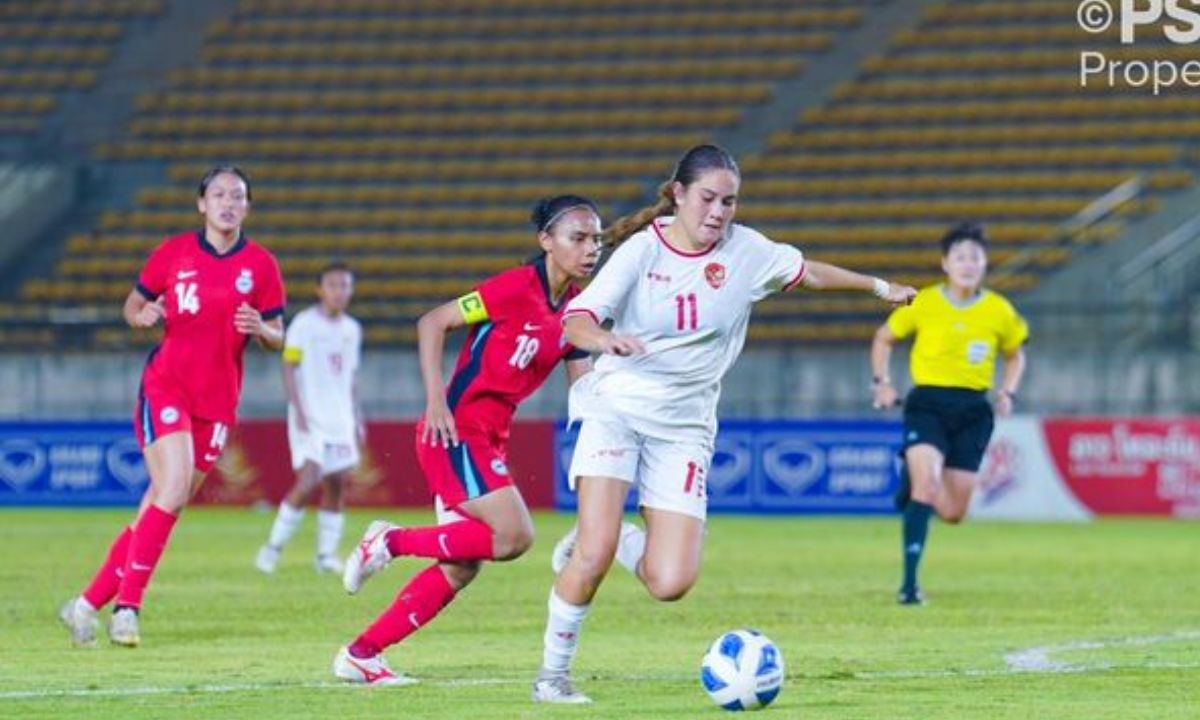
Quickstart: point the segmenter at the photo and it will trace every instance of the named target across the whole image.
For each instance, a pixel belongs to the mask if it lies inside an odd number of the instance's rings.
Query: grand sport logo
[[[122,485],[131,490],[139,490],[147,485],[149,478],[144,462],[142,452],[135,439],[125,438],[112,443],[105,452],[105,463],[110,474]]]
[[[784,439],[764,446],[762,458],[764,474],[771,482],[785,489],[792,494],[801,494],[820,480],[826,468],[826,454],[822,448],[807,441],[795,439]]]
[[[47,454],[43,447],[37,443],[24,439],[11,439],[0,442],[0,480],[17,491],[23,490],[39,478],[47,468]]]

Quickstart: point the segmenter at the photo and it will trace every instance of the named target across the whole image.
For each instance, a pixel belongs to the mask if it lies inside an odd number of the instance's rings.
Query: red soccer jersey
[[[454,374],[447,389],[447,400],[458,427],[488,433],[501,439],[507,439],[512,417],[518,405],[541,385],[561,360],[585,358],[589,355],[568,344],[562,331],[562,311],[579,290],[572,284],[556,306],[551,304],[548,279],[544,259],[506,271],[485,281],[472,293],[459,300],[467,321],[474,322],[460,354]]]
[[[169,238],[152,253],[138,278],[137,290],[149,300],[161,297],[166,311],[164,339],[147,362],[142,382],[167,385],[180,391],[188,401],[188,410],[196,417],[233,424],[243,377],[243,354],[250,337],[239,333],[234,324],[235,311],[244,302],[258,310],[265,321],[283,315],[285,294],[278,262],[268,250],[242,236],[230,251],[220,256],[201,230]]]

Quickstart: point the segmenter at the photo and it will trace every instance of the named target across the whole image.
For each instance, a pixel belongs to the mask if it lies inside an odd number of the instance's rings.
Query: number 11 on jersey
[[[676,295],[675,297],[677,316],[677,330],[681,331],[686,329],[695,330],[698,328],[698,308],[696,295],[693,292],[686,295]],[[685,322],[685,305],[687,318]]]

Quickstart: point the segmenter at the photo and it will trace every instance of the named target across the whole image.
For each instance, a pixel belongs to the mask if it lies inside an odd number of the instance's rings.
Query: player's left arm
[[[879,278],[862,274],[830,264],[816,261],[808,260],[805,266],[806,270],[800,284],[807,289],[818,290],[859,290],[871,293],[883,300],[896,305],[907,304],[916,296],[916,290],[906,285],[889,282]]]
[[[1005,417],[1011,414],[1027,364],[1026,355],[1023,346],[1019,346],[1014,350],[1003,355],[1003,368],[1001,382],[996,394],[995,403],[995,409],[998,416]]]
[[[360,447],[366,445],[366,422],[362,407],[358,381],[361,352],[361,330],[355,348],[353,372],[351,387],[352,404],[355,417],[356,433]]]
[[[581,357],[577,358],[568,357],[565,362],[567,382],[569,388],[578,380],[585,375],[592,371],[592,362],[589,355],[585,354]]]
[[[244,334],[253,336],[261,347],[274,351],[282,351],[284,344],[283,314],[286,303],[286,295],[279,265],[273,256],[267,254],[264,271],[266,282],[256,292],[253,305],[244,301],[235,313],[235,325],[238,331]]]
[[[274,351],[282,351],[284,343],[283,317],[278,316],[268,319],[264,319],[258,310],[246,303],[242,303],[236,311],[234,322],[237,329],[240,333],[253,336],[262,348]]]
[[[1029,338],[1029,328],[1024,318],[1011,307],[1007,307],[1006,317],[999,338],[999,352],[1003,358],[1003,367],[1001,383],[997,390],[994,406],[997,415],[1004,417],[1011,414],[1017,394],[1026,366],[1024,347]]]

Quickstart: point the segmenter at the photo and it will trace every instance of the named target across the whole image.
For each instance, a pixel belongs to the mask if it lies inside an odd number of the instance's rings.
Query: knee
[[[478,562],[469,562],[467,563],[445,563],[440,566],[448,581],[457,591],[467,586],[474,580],[479,573],[482,564]]]
[[[577,542],[571,558],[570,564],[586,579],[593,582],[598,582],[607,572],[615,556],[616,546],[616,539],[588,543],[581,538]]]
[[[948,524],[955,525],[959,524],[964,520],[967,513],[965,508],[951,508],[949,510],[938,514],[942,521]]]
[[[494,554],[496,560],[506,561],[515,559],[528,551],[534,542],[534,529],[529,525],[523,523],[515,527],[496,531],[494,535]]]
[[[185,507],[193,494],[193,489],[190,479],[165,479],[155,491],[153,502],[160,507],[172,513],[177,513]]]
[[[665,602],[677,601],[685,596],[695,584],[695,574],[677,570],[658,568],[644,562],[641,567],[642,580],[651,596],[657,600]]]

